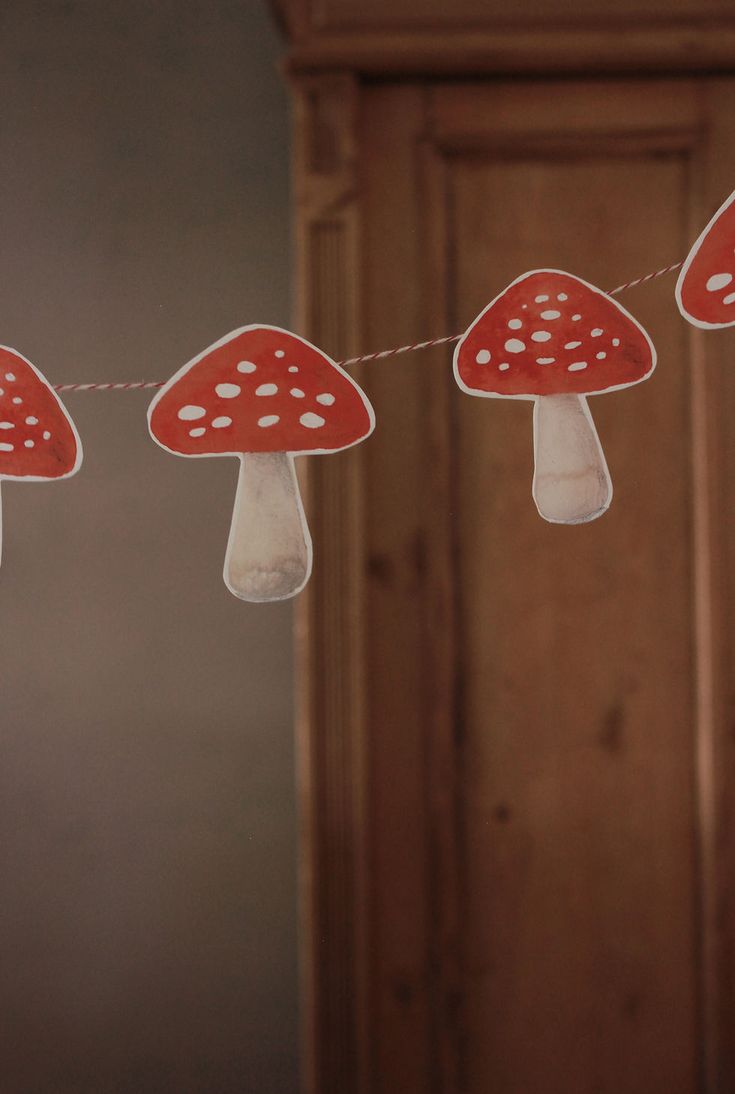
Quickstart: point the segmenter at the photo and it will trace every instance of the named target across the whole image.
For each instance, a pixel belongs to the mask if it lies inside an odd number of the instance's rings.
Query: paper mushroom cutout
[[[179,370],[153,399],[148,412],[149,429],[154,440],[167,451],[187,457],[231,456],[240,459],[239,479],[224,569],[224,581],[232,593],[243,600],[258,602],[280,600],[294,596],[304,587],[311,573],[312,547],[294,468],[294,455],[335,453],[359,443],[374,430],[374,411],[361,389],[338,365],[308,341],[277,327],[252,324],[228,334]]]
[[[612,484],[586,397],[623,388],[646,379],[655,368],[656,354],[648,334],[625,309],[605,293],[577,277],[561,271],[544,269],[525,273],[514,281],[483,310],[458,343],[454,357],[454,375],[462,391],[475,396],[534,400],[534,447],[535,465],[532,494],[541,517],[553,523],[574,524],[590,521],[607,511],[612,497]]]
[[[680,312],[690,323],[701,328],[712,329],[735,325],[735,191],[718,210],[692,247],[677,280],[675,295]]]
[[[78,470],[82,461],[82,445],[74,424],[56,393],[35,366],[17,351],[7,347],[0,347],[0,480],[12,480],[38,482],[68,478]],[[0,557],[2,553],[2,538],[0,533]]]

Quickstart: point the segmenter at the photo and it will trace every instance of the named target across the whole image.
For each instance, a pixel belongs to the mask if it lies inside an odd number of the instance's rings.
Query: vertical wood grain
[[[366,835],[363,802],[366,778],[363,763],[364,700],[362,630],[363,590],[360,550],[362,518],[361,452],[359,448],[331,456],[313,458],[302,472],[305,481],[306,507],[314,543],[315,571],[300,607],[297,628],[308,639],[300,644],[298,737],[301,797],[302,961],[304,1032],[304,1081],[306,1090],[318,1094],[357,1094],[365,1089],[365,969],[368,947],[364,934]],[[355,150],[358,91],[350,77],[336,74],[299,82],[296,103],[296,155],[297,241],[299,330],[337,359],[354,353],[359,342],[359,218],[355,193]]]
[[[695,540],[700,729],[696,773],[700,805],[700,888],[698,893],[702,933],[703,1048],[708,1094],[734,1094],[735,1084],[735,734],[734,654],[732,616],[735,599],[735,537],[733,533],[732,504],[735,488],[735,431],[731,422],[735,395],[732,366],[735,344],[732,330],[722,338],[710,338],[706,332],[691,332],[693,362],[697,372],[694,401],[696,498]],[[702,84],[702,139],[693,172],[689,208],[691,232],[694,237],[733,187],[735,156],[727,136],[735,113],[735,81],[721,80]]]
[[[424,374],[426,438],[425,458],[432,495],[427,501],[434,520],[425,599],[428,621],[425,657],[430,695],[425,729],[427,762],[428,823],[433,911],[430,940],[432,1042],[435,1046],[436,1087],[444,1094],[456,1094],[467,1087],[463,1051],[465,1016],[463,1005],[463,922],[462,891],[463,844],[461,755],[464,729],[461,723],[460,594],[457,573],[462,546],[457,515],[458,447],[455,385],[450,366],[453,346],[438,349],[426,363]],[[456,319],[447,289],[455,274],[455,250],[448,223],[451,212],[445,199],[451,169],[428,134],[419,147],[423,223],[424,329],[435,335],[455,329]]]
[[[431,715],[431,687],[425,659],[427,632],[426,600],[433,547],[433,515],[441,520],[441,495],[426,504],[435,476],[426,458],[426,411],[434,387],[427,373],[432,359],[414,357],[367,367],[368,390],[376,408],[377,428],[366,453],[364,553],[367,572],[366,662],[370,757],[371,884],[372,890],[371,1010],[373,1021],[369,1090],[438,1090],[434,1046],[431,1036],[432,989],[430,963],[431,937],[438,892],[433,892],[426,775],[426,724]],[[421,88],[376,87],[365,92],[360,177],[366,230],[364,244],[365,346],[396,345],[420,336],[423,321],[421,227],[415,142],[425,116]]]
[[[643,1094],[655,1088],[690,1094],[696,1083],[695,862],[692,780],[695,724],[691,593],[689,375],[685,351],[675,333],[670,286],[658,285],[630,302],[658,345],[662,365],[646,386],[589,400],[617,489],[611,512],[591,525],[566,529],[541,522],[530,498],[532,459],[530,404],[463,398],[459,404],[459,503],[465,734],[463,805],[466,862],[466,972],[469,1089],[480,1092],[489,1081],[510,1094],[554,1094],[576,1089]],[[533,158],[457,161],[452,180],[458,265],[456,282],[447,288],[460,309],[484,294],[484,271],[492,267],[501,285],[520,272],[515,249],[533,245],[555,265],[579,272],[594,282],[645,267],[650,256],[683,239],[681,157],[557,156],[552,147]],[[648,182],[661,197],[657,218],[651,223],[645,188]]]

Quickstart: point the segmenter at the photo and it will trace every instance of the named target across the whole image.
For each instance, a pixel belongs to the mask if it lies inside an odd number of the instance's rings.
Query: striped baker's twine
[[[383,359],[397,355],[437,346],[457,341],[461,338],[462,334],[446,336],[431,340],[420,342],[347,359],[337,362],[340,366],[348,366]]]
[[[163,386],[166,381],[133,381],[129,382],[74,383],[53,385],[55,391],[60,392],[104,391],[141,390],[158,388]]]
[[[619,286],[609,291],[608,295],[616,295],[626,290],[637,286],[667,274],[679,270],[684,264],[683,260],[669,266]]]
[[[341,366],[349,366],[381,360],[416,351],[435,347],[458,341],[464,334],[458,334],[419,342],[350,358],[337,362]],[[98,391],[127,391],[157,389],[164,386],[165,381],[133,381],[129,382],[74,383],[54,385],[54,390],[60,393]],[[680,269],[685,264],[681,261],[628,282],[609,291],[608,295],[613,296]]]

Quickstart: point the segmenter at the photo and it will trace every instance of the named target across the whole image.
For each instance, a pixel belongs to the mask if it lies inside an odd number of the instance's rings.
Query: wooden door
[[[367,445],[328,461],[311,461],[309,491],[316,546],[315,578],[302,617],[302,768],[304,792],[305,994],[308,1082],[320,1094],[686,1094],[735,1092],[734,760],[731,611],[735,569],[735,437],[728,408],[735,406],[734,334],[695,332],[678,317],[670,276],[629,291],[622,299],[652,334],[660,364],[648,384],[590,400],[616,488],[611,512],[586,527],[551,526],[540,520],[531,501],[531,405],[468,398],[453,384],[450,346],[356,369],[377,409],[378,429]],[[735,184],[735,80],[438,83],[358,85],[346,77],[317,77],[301,82],[300,240],[303,325],[312,338],[339,356],[460,331],[510,279],[535,266],[558,266],[608,289],[681,258],[693,236]]]

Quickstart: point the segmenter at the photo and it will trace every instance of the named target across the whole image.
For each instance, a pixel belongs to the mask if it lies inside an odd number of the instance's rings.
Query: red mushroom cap
[[[161,446],[174,453],[189,456],[234,455],[261,452],[288,452],[294,454],[335,452],[358,443],[371,433],[375,423],[373,408],[357,383],[320,350],[300,337],[276,327],[255,325],[238,329],[212,345],[177,372],[154,398],[147,413],[151,435]]]
[[[678,306],[683,316],[691,323],[698,327],[710,329],[735,325],[735,192],[733,192],[712,218],[691,249],[678,278],[675,293]]]
[[[530,398],[558,394],[590,395],[625,387],[648,378],[655,366],[656,354],[649,336],[631,315],[612,298],[576,276],[558,270],[537,270],[519,276],[482,311],[460,340],[454,355],[454,375],[461,389],[471,394],[493,397]]]
[[[7,347],[0,347],[0,479],[17,479],[41,481],[65,478],[73,474],[81,464],[82,448],[75,426],[57,395],[43,376],[29,361],[16,351]]]

